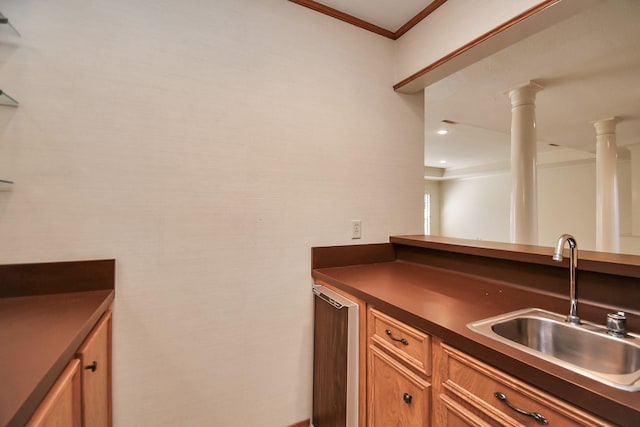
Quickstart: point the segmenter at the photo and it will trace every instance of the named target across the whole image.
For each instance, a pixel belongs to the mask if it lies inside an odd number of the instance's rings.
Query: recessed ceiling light
[[[440,164],[445,164],[448,162],[445,160],[440,160]]]
[[[441,129],[437,131],[437,134],[442,135],[446,135],[448,132],[449,131],[445,129]]]

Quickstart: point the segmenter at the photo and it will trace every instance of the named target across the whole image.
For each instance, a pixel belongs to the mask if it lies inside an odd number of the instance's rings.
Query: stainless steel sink
[[[608,335],[606,327],[586,322],[576,325],[565,322],[566,316],[539,309],[532,308],[513,312],[472,323],[468,325],[471,330],[596,380],[614,387],[630,391],[640,390],[640,337],[632,334],[619,338]]]

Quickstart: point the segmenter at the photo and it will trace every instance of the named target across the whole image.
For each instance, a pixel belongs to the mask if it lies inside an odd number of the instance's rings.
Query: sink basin
[[[472,323],[468,325],[471,330],[591,378],[617,388],[630,391],[640,390],[640,337],[630,334],[622,338],[618,338],[608,335],[604,326],[584,322],[580,325],[565,323],[565,316],[539,309],[532,308],[513,312]]]

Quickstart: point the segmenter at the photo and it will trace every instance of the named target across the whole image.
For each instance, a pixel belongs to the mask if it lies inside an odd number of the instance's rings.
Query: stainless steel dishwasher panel
[[[314,285],[314,352],[313,375],[313,402],[312,423],[313,427],[357,427],[358,415],[358,305],[324,286]]]

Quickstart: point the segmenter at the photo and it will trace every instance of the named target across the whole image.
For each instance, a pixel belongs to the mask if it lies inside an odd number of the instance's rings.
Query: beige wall
[[[537,172],[538,182],[538,227],[539,246],[554,246],[560,234],[569,233],[575,236],[581,249],[595,250],[595,232],[596,210],[595,181],[596,177],[595,160],[539,167]],[[453,237],[509,242],[510,177],[507,173],[479,177],[442,181],[440,185],[440,195],[441,235]],[[631,172],[629,159],[623,159],[618,162],[618,182],[620,205],[621,253],[640,254],[640,236],[631,235],[632,210],[631,205]]]
[[[114,322],[114,418],[116,426],[283,426],[311,417],[312,299],[310,289],[310,246],[351,244],[350,220],[361,219],[363,238],[355,243],[384,242],[391,235],[422,232],[423,96],[410,97],[393,93],[392,42],[283,0],[186,1],[116,0],[106,2],[25,0],[18,2],[0,1],[0,9],[23,34],[19,39],[3,28],[0,37],[0,85],[22,103],[18,109],[0,107],[0,176],[16,181],[12,192],[0,194],[0,257],[4,263],[115,257],[117,261],[117,292]]]
[[[595,159],[564,166],[556,166],[538,167],[537,175],[538,181],[538,234],[539,244],[543,246],[554,246],[560,235],[567,233],[572,234],[576,239],[580,249],[596,250],[595,234],[596,214],[596,180]]]
[[[442,181],[440,187],[440,208],[441,226],[440,230],[442,236],[471,239],[509,242],[509,234],[510,185],[508,174],[498,174],[485,176]]]

